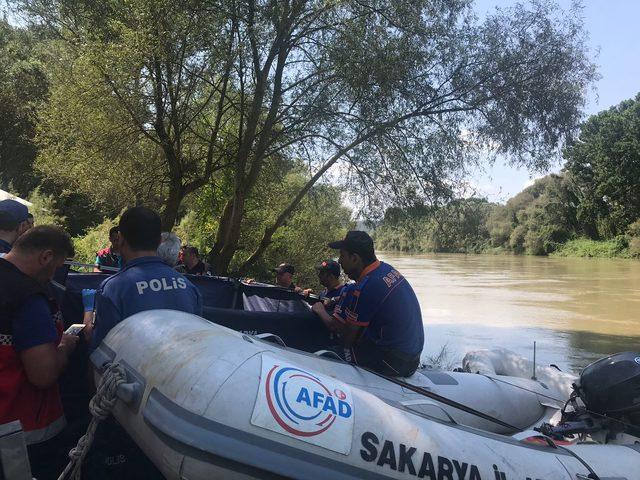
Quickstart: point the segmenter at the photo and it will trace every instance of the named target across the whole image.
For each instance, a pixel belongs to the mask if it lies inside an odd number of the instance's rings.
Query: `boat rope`
[[[504,427],[516,431],[521,431],[525,428],[520,428],[480,411],[468,406],[420,387],[401,380],[398,378],[385,375],[368,368],[360,365],[355,365],[360,368],[409,390],[430,398],[444,404],[465,412]]]
[[[556,448],[557,448],[567,453],[573,457],[581,463],[589,473],[588,475],[577,474],[577,479],[592,480],[600,480],[600,478],[590,466],[575,452],[563,446],[556,444]]]
[[[104,266],[96,264],[90,264],[78,262],[68,260],[63,263],[67,265],[75,267],[89,268],[93,269],[94,268],[99,268],[106,271],[114,272],[118,272],[121,268],[114,267]]]
[[[96,393],[90,401],[89,408],[92,418],[86,433],[79,440],[76,446],[70,450],[69,455],[70,461],[58,479],[80,480],[82,463],[91,446],[94,439],[96,430],[100,422],[109,416],[117,400],[117,390],[120,384],[126,383],[126,374],[122,366],[116,363],[110,363],[105,365],[103,374],[97,389]]]
[[[565,403],[564,401],[548,395],[539,392],[534,390],[528,389],[528,388],[511,383],[485,374],[479,374],[491,380],[505,384],[540,396],[557,402],[561,405]]]
[[[588,414],[613,423],[616,423],[624,427],[627,431],[636,436],[640,435],[640,430],[633,425],[624,421],[601,413],[596,412],[585,407],[583,411]],[[485,374],[480,374],[496,382],[504,383],[505,384],[555,401],[565,406],[562,409],[563,414],[566,407],[570,401],[574,399],[573,394],[566,402],[530,389],[508,382],[504,380],[489,376]]]

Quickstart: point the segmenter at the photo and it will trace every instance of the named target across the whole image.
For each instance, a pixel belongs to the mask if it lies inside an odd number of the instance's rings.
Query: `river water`
[[[399,270],[411,283],[421,304],[426,336],[423,357],[435,357],[446,345],[445,366],[458,366],[466,351],[478,349],[505,347],[529,358],[533,357],[533,342],[536,341],[538,364],[555,364],[564,370],[576,372],[593,360],[612,353],[629,350],[640,351],[640,261],[626,260],[487,255],[411,255],[385,252],[378,256]]]

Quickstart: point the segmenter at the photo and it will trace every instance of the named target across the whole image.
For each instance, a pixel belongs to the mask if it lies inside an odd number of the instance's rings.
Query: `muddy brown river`
[[[447,352],[442,362],[448,366],[458,366],[466,351],[483,348],[504,347],[531,358],[533,354],[533,341],[537,343],[537,358],[540,364],[554,363],[564,370],[576,372],[593,360],[612,353],[629,350],[640,351],[640,261],[625,260],[486,255],[411,255],[386,252],[379,255],[381,259],[391,264],[409,279],[420,301],[425,329],[424,357],[438,356],[444,346]]]

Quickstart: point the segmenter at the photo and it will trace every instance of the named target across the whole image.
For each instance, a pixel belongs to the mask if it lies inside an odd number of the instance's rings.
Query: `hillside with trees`
[[[454,200],[439,208],[415,207],[403,209],[389,208],[375,232],[380,247],[391,250],[422,252],[463,252],[467,253],[500,252],[524,253],[534,255],[619,256],[640,257],[640,94],[635,99],[629,100],[589,118],[581,125],[580,134],[563,152],[565,162],[561,174],[552,174],[537,180],[503,205],[476,198]]]

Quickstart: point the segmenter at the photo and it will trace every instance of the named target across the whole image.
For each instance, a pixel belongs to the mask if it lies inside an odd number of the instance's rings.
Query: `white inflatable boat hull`
[[[113,415],[168,479],[255,478],[287,477],[308,479],[425,478],[431,480],[565,480],[587,479],[591,469],[603,480],[640,480],[640,452],[632,447],[616,445],[577,445],[565,448],[530,445],[486,430],[498,428],[494,424],[427,399],[351,365],[293,351],[220,327],[196,316],[172,311],[151,311],[135,315],[115,327],[91,357],[96,366],[112,360],[125,366],[130,384],[123,386]],[[426,374],[411,379],[444,396],[466,396],[464,403],[499,418],[519,419],[523,429],[556,411],[542,404],[543,397],[515,388],[506,396],[503,385],[480,375],[442,373],[433,380]],[[511,397],[514,414],[492,404],[492,392],[503,406]],[[521,413],[522,402],[535,412]]]

